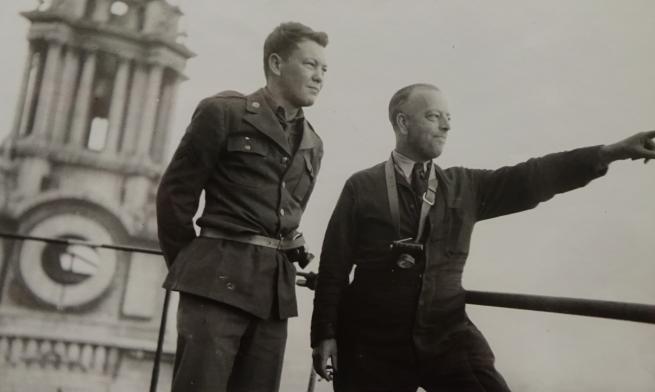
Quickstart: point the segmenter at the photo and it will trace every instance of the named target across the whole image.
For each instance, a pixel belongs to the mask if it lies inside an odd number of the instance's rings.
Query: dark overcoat
[[[414,307],[410,308],[411,336],[406,336],[420,358],[439,355],[449,347],[449,341],[456,333],[459,341],[466,341],[469,349],[481,351],[481,357],[488,358],[491,354],[484,338],[468,318],[465,311],[465,291],[462,286],[462,275],[469,250],[472,231],[476,222],[529,209],[559,193],[581,187],[605,173],[608,168],[600,161],[599,146],[552,154],[496,170],[480,170],[457,167],[443,170],[437,167],[438,191],[435,205],[429,212],[424,269],[417,272],[418,284]],[[385,180],[384,162],[355,174],[347,180],[327,228],[320,260],[318,287],[315,295],[312,325],[312,345],[316,346],[321,340],[341,336],[351,336],[356,343],[379,336],[380,342],[391,341],[391,336],[398,333],[389,311],[394,303],[409,303],[397,297],[411,292],[400,288],[403,283],[400,278],[404,272],[380,273],[395,268],[395,257],[389,250],[389,244],[397,238],[390,211]],[[395,306],[401,316],[406,313],[403,306]],[[355,265],[354,281],[350,282],[349,276]]]

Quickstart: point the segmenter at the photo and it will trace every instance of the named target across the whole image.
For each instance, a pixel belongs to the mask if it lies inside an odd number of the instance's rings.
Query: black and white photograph
[[[655,2],[644,0],[519,1],[391,0],[18,0],[3,3],[0,15],[1,81],[0,104],[0,392],[653,392],[655,386]]]

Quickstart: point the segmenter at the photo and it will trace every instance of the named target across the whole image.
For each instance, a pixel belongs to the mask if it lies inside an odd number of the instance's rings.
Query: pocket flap
[[[268,147],[264,141],[254,137],[245,135],[236,135],[232,136],[229,136],[227,142],[227,150],[230,152],[235,152],[252,153],[264,156],[268,155],[267,154]]]

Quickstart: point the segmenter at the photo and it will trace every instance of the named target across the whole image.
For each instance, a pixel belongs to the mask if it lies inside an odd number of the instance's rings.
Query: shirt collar
[[[394,162],[396,168],[404,175],[405,179],[411,182],[411,175],[413,168],[414,164],[417,162],[404,155],[400,153],[393,149],[392,155]],[[432,161],[427,161],[422,163],[427,173],[426,165]]]
[[[267,88],[263,88],[264,96],[269,106],[280,122],[285,122],[290,123],[294,122],[299,119],[304,118],[304,113],[301,107],[296,114],[296,116],[292,119],[287,120],[287,116],[286,111],[283,106],[279,105],[274,99]]]

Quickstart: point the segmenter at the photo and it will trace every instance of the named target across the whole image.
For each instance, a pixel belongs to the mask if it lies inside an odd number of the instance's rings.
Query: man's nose
[[[322,69],[318,69],[313,73],[312,78],[315,82],[322,83],[324,77],[324,73],[325,73]]]
[[[448,131],[451,129],[450,122],[447,117],[448,116],[441,116],[439,122],[439,126],[440,130],[447,131]]]

